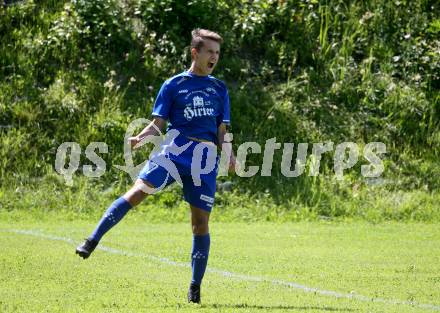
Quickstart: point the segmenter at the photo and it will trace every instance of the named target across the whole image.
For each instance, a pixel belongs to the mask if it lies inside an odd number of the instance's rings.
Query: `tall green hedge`
[[[190,30],[197,27],[208,28],[219,32],[225,39],[220,63],[215,74],[229,85],[232,102],[232,128],[236,144],[250,139],[264,144],[265,140],[276,136],[278,142],[293,142],[354,141],[362,144],[372,141],[384,141],[389,151],[386,161],[389,174],[421,178],[416,186],[438,187],[435,168],[421,168],[413,165],[420,160],[426,164],[436,164],[440,151],[439,119],[440,115],[440,35],[439,2],[426,0],[406,1],[344,1],[332,0],[276,1],[194,0],[187,3],[169,0],[152,1],[148,0],[46,1],[23,1],[0,8],[0,183],[44,175],[53,169],[57,146],[66,141],[77,141],[83,149],[92,141],[105,141],[109,146],[109,153],[103,156],[111,170],[102,179],[107,182],[126,177],[111,166],[123,163],[122,140],[127,124],[137,117],[148,117],[157,91],[163,80],[189,67]],[[275,181],[285,182],[286,192],[299,185],[303,190],[315,182],[306,176],[287,183],[279,173],[280,154],[275,154],[274,177],[240,181],[244,188],[272,188]],[[331,172],[332,162],[330,157],[323,159],[325,171]],[[262,157],[255,156],[251,161],[260,165]],[[139,160],[146,155],[138,154]]]

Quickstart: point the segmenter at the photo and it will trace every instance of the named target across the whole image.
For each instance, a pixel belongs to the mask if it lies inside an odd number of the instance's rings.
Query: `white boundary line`
[[[426,304],[410,301],[405,301],[396,299],[374,298],[354,293],[341,293],[334,291],[320,289],[303,285],[297,283],[275,279],[266,278],[258,276],[252,276],[236,273],[208,267],[206,271],[218,274],[222,276],[238,279],[243,281],[262,282],[268,282],[273,284],[296,289],[307,293],[311,293],[338,298],[352,299],[367,302],[375,302],[387,304],[412,306],[423,309],[427,309],[436,311],[440,311],[440,305]],[[121,250],[120,250],[100,245],[95,249],[98,249],[113,254],[135,257],[145,258],[157,262],[173,266],[182,267],[190,267],[190,263],[178,262],[167,258]],[[8,229],[3,229],[3,231],[57,241],[63,241],[74,245],[78,242],[70,238],[63,237],[45,234],[38,231],[32,230]]]

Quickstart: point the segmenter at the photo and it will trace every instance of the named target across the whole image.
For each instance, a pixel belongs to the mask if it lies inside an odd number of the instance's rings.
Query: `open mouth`
[[[208,68],[211,69],[214,67],[215,63],[213,62],[208,62]]]

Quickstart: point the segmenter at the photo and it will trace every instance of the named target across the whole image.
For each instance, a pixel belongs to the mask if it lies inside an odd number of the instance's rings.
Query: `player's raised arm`
[[[166,120],[160,117],[154,117],[152,122],[145,127],[137,136],[131,137],[128,138],[129,142],[130,143],[132,147],[136,148],[136,145],[142,141],[142,140],[148,136],[156,136],[161,135],[161,133],[164,129],[166,125]]]

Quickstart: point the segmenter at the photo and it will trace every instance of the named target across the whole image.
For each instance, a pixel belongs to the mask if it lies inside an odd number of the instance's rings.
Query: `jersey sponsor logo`
[[[190,121],[195,117],[214,116],[214,109],[212,108],[204,107],[209,103],[205,103],[203,98],[199,96],[195,96],[192,100],[193,100],[192,107],[191,104],[186,105],[188,106],[184,109],[184,117],[189,121]]]
[[[206,196],[208,195],[201,194],[200,197],[200,199],[211,204],[215,203],[214,202],[214,198],[212,197]]]
[[[193,104],[194,108],[199,107],[203,107],[204,105],[204,101],[202,97],[196,96],[193,99]]]
[[[179,94],[184,93],[188,93],[188,89],[182,89],[184,90],[179,90],[178,92]]]

